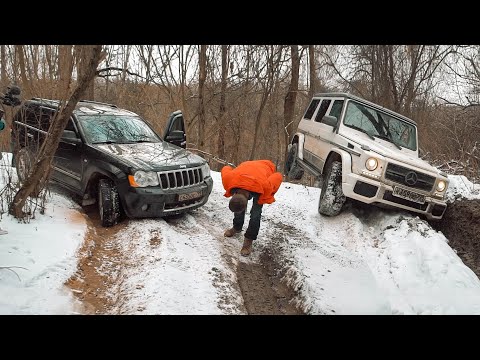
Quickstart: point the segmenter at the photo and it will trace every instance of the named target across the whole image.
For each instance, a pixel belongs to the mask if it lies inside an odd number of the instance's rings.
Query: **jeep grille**
[[[385,178],[394,182],[408,187],[430,192],[432,190],[435,183],[435,177],[398,165],[392,163],[388,163],[386,171]],[[415,179],[414,184],[410,181],[412,178]],[[413,176],[407,176],[407,174],[411,175]],[[410,174],[414,172],[414,175]]]
[[[203,177],[201,167],[194,167],[196,168],[182,169],[170,171],[157,172],[160,181],[160,185],[162,189],[174,189],[190,187],[198,184],[203,182]]]

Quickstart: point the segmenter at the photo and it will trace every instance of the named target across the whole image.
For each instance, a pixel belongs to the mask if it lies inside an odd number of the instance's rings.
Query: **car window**
[[[72,120],[73,119],[70,119],[67,124],[65,128],[65,130],[75,131],[76,133],[76,129]]]
[[[331,102],[331,100],[326,100],[324,99],[321,104],[315,118],[315,122],[321,122],[321,121],[323,117],[326,113]]]
[[[310,104],[304,116],[305,121],[306,120],[310,120],[312,117],[320,101],[319,99],[313,99]]]
[[[183,126],[184,122],[183,121],[183,117],[177,117],[173,122],[171,126],[170,131],[184,131],[184,127]]]
[[[331,108],[329,115],[332,116],[334,116],[338,119],[336,120],[340,119],[342,109],[344,101],[345,100],[335,100]]]
[[[155,132],[139,117],[131,116],[109,115],[78,115],[79,122],[85,134],[87,142],[94,143],[123,143],[146,142],[160,142],[161,140]]]
[[[365,105],[353,101],[349,101],[344,118],[344,124],[349,127],[362,131],[372,136],[376,136],[414,151],[417,149],[416,138],[416,127],[409,123]]]

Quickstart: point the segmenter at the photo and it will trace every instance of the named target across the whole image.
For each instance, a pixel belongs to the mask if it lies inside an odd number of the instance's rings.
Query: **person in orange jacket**
[[[245,161],[235,168],[228,166],[224,166],[221,170],[222,183],[226,191],[224,197],[231,197],[229,204],[229,209],[234,212],[233,227],[225,231],[224,236],[230,237],[242,231],[245,217],[246,208],[249,200],[253,198],[253,203],[251,208],[249,224],[244,236],[244,242],[241,251],[241,255],[247,256],[251,253],[253,241],[256,240],[260,227],[263,204],[272,204],[275,200],[274,195],[280,187],[283,177],[281,173],[276,171],[274,163],[269,160],[256,160],[252,161]]]

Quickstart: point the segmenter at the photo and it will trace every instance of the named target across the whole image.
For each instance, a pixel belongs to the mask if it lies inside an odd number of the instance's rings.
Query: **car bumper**
[[[197,208],[205,204],[212,190],[213,184],[213,178],[209,177],[204,180],[202,184],[182,189],[183,188],[165,190],[153,187],[149,188],[134,188],[126,184],[124,191],[118,191],[125,196],[121,199],[124,211],[127,216],[131,218],[142,218],[161,217],[180,214]],[[200,192],[203,196],[187,200],[179,200],[179,195],[184,194],[190,194],[194,192]]]
[[[342,183],[342,188],[344,195],[350,198],[358,200],[365,203],[379,203],[394,207],[411,211],[425,215],[427,219],[440,219],[442,218],[447,205],[445,201],[425,195],[425,203],[421,204],[408,200],[393,195],[393,186],[383,183],[379,181],[355,174],[347,174],[346,181]]]

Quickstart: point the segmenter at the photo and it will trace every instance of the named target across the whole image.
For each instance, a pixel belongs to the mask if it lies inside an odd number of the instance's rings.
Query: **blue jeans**
[[[247,239],[256,240],[260,227],[261,217],[263,205],[258,203],[258,199],[261,194],[251,192],[248,200],[253,199],[253,202],[250,213],[250,218],[249,222],[248,227],[244,235]],[[234,213],[233,226],[237,231],[241,231],[243,227],[245,218],[246,209],[242,212],[238,213]],[[247,205],[248,208],[248,202]]]

